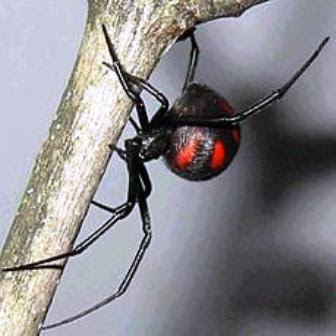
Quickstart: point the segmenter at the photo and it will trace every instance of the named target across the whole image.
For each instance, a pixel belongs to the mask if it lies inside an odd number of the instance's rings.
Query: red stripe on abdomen
[[[227,151],[224,142],[221,140],[215,140],[214,144],[213,151],[210,163],[210,166],[212,170],[216,170],[222,167],[224,164],[226,160],[227,155]]]
[[[200,140],[195,138],[190,140],[184,148],[183,148],[176,154],[175,161],[176,164],[179,169],[184,170],[191,164],[194,158],[197,154],[200,144]]]

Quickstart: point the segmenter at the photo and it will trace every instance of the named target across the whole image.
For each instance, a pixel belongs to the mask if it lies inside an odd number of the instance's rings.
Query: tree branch
[[[74,69],[49,132],[49,136],[42,146],[21,204],[17,212],[0,259],[1,267],[19,265],[38,260],[61,253],[70,249],[78,233],[92,197],[105,170],[110,156],[109,145],[116,142],[128,118],[131,108],[131,103],[124,93],[115,75],[103,66],[101,62],[110,60],[101,30],[101,24],[105,22],[116,48],[119,59],[128,72],[141,77],[147,78],[165,50],[172,45],[185,30],[197,24],[221,17],[240,15],[248,8],[267,0],[181,0],[169,1],[89,0],[89,10],[85,32]],[[0,274],[0,335],[25,336],[36,335],[50,304],[61,275],[59,270],[24,271]]]

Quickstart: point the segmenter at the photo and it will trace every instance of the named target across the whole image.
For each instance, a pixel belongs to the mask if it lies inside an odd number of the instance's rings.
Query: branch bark
[[[101,24],[105,22],[116,48],[119,59],[128,72],[141,77],[147,78],[165,50],[172,45],[185,30],[197,24],[222,17],[239,16],[247,9],[266,0],[176,0],[172,1],[114,0],[89,0],[88,17],[85,32],[74,69],[49,132],[49,136],[42,146],[3,250],[0,261],[1,267],[18,265],[38,260],[61,253],[70,249],[78,233],[91,199],[106,168],[110,155],[108,144],[116,142],[127,120],[132,107],[114,74],[106,70],[101,62],[110,60],[101,30]],[[44,319],[61,276],[58,270],[40,270],[40,271],[5,273],[0,274],[0,335],[30,336],[39,334],[39,329]]]

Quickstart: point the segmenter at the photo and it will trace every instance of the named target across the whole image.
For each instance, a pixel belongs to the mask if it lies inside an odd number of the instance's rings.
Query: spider
[[[139,124],[131,117],[130,121],[137,133],[134,137],[125,141],[125,149],[110,145],[111,150],[115,150],[122,160],[126,162],[129,178],[127,201],[119,206],[114,208],[92,200],[92,204],[111,213],[110,218],[98,229],[68,252],[31,263],[19,266],[4,268],[4,272],[51,268],[62,269],[63,265],[54,264],[53,262],[80,254],[90,246],[116,223],[128,216],[137,205],[140,211],[143,235],[140,245],[130,266],[120,285],[114,293],[102,301],[87,309],[77,314],[53,324],[42,326],[43,330],[57,327],[74,321],[98,309],[116,299],[126,292],[143,258],[152,238],[151,221],[147,204],[147,200],[152,190],[151,181],[145,164],[149,161],[163,157],[168,168],[182,178],[193,181],[208,180],[220,174],[232,161],[237,152],[240,142],[240,123],[247,118],[259,112],[274,102],[282,98],[285,94],[318,56],[329,40],[329,36],[325,38],[307,60],[284,85],[247,109],[237,113],[226,99],[207,86],[193,82],[199,56],[199,49],[193,29],[181,36],[179,40],[190,39],[191,47],[188,66],[181,97],[170,107],[167,98],[147,81],[127,73],[123,68],[119,61],[106,27],[102,25],[103,33],[111,59],[112,63],[103,62],[104,66],[115,72],[123,89],[136,108]],[[160,106],[150,121],[145,106],[140,94],[140,89],[145,90],[157,100]]]

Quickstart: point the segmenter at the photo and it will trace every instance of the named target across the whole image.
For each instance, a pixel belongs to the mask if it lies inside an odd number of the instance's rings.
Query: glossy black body
[[[188,180],[198,181],[212,178],[220,174],[230,164],[236,153],[239,147],[240,141],[240,126],[229,124],[226,127],[218,128],[194,126],[181,126],[174,129],[169,138],[169,145],[164,156],[168,168],[179,176]],[[234,110],[230,104],[216,92],[205,85],[191,83],[186,89],[182,96],[177,100],[168,112],[169,116],[174,119],[179,119],[181,116],[186,117],[198,117],[207,119],[217,117],[231,117],[235,114]],[[216,166],[212,164],[215,153],[215,143],[220,141],[223,155],[223,159]],[[181,164],[178,159],[184,151],[193,145],[189,162],[186,164]]]

